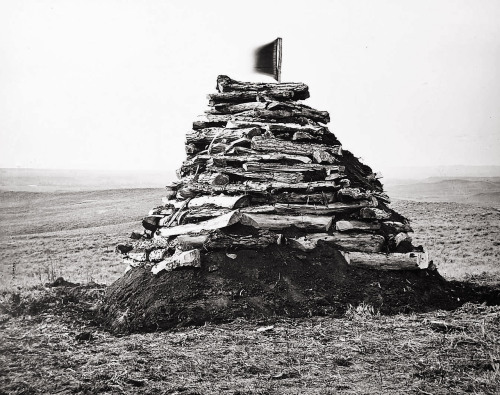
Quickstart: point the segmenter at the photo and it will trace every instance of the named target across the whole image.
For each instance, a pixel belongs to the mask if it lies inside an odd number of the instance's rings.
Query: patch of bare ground
[[[0,393],[7,394],[250,394],[399,394],[500,393],[500,307],[468,303],[454,311],[436,311],[431,313],[383,316],[367,305],[350,306],[343,318],[316,317],[303,319],[278,319],[271,325],[240,319],[228,323],[117,337],[93,325],[93,304],[101,299],[101,288],[93,286],[52,289],[40,299],[41,295],[21,296],[17,303],[18,309],[0,317]],[[28,313],[31,305],[39,301],[39,308]]]

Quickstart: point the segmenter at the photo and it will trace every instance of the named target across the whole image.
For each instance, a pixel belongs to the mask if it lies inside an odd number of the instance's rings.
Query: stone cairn
[[[193,128],[186,136],[186,159],[177,173],[179,180],[166,187],[166,193],[161,206],[152,209],[142,223],[145,230],[132,233],[133,243],[116,247],[128,265],[127,270],[140,266],[151,269],[154,274],[186,267],[201,267],[204,253],[221,250],[236,258],[238,249],[263,249],[272,244],[285,245],[306,254],[315,249],[318,243],[328,243],[340,251],[348,264],[382,270],[414,270],[427,265],[426,256],[421,247],[414,247],[407,232],[412,232],[408,220],[389,207],[389,198],[384,192],[378,176],[350,152],[342,149],[339,141],[326,125],[330,120],[328,112],[317,110],[299,102],[309,97],[308,86],[302,83],[255,83],[235,81],[226,76],[218,76],[216,93],[208,95],[209,107],[205,114],[193,123]]]

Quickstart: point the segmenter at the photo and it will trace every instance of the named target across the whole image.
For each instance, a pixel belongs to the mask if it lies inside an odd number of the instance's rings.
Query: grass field
[[[0,290],[43,284],[61,276],[70,281],[85,283],[91,281],[110,285],[125,269],[114,250],[115,245],[126,241],[132,230],[141,228],[140,220],[151,208],[160,204],[163,191],[159,189],[122,189],[86,192],[42,193],[18,192],[0,192]],[[424,246],[442,274],[449,278],[461,279],[486,273],[492,278],[500,278],[500,213],[497,209],[456,203],[432,203],[395,200],[392,206],[410,219],[415,232],[413,236],[414,244]]]
[[[74,393],[135,394],[374,394],[442,394],[457,393],[496,394],[500,392],[500,307],[468,304],[456,311],[392,316],[380,316],[368,306],[353,306],[343,318],[282,319],[266,330],[258,331],[263,323],[241,320],[219,326],[209,325],[170,332],[134,335],[118,338],[94,326],[81,312],[90,313],[104,291],[96,287],[85,288],[88,296],[78,299],[41,286],[62,275],[66,280],[87,284],[92,281],[109,284],[122,274],[124,266],[114,252],[114,245],[127,240],[131,230],[140,228],[140,218],[161,201],[162,189],[132,189],[89,192],[48,193],[4,192],[0,194],[0,293],[3,312],[0,316],[0,394],[70,394]],[[494,283],[500,281],[500,213],[497,209],[454,203],[431,203],[396,200],[392,207],[412,220],[414,244],[423,244],[444,277]],[[81,333],[90,333],[89,340],[78,340]],[[14,301],[24,309],[9,310]]]
[[[87,192],[67,192],[41,193],[19,192],[0,192],[0,285],[0,290],[44,284],[60,276],[75,282],[86,283],[92,281],[109,284],[123,273],[124,268],[114,251],[115,244],[126,241],[132,230],[141,228],[141,218],[153,207],[161,203],[163,189],[119,189]]]
[[[12,394],[292,394],[496,394],[500,391],[500,345],[499,332],[500,308],[470,305],[454,312],[438,312],[422,315],[374,316],[361,310],[342,319],[322,318],[280,320],[267,330],[259,332],[263,327],[258,323],[241,320],[218,326],[211,325],[168,332],[133,335],[117,338],[107,333],[46,314],[33,317],[15,318],[3,323],[0,362],[0,392]],[[94,339],[87,341],[75,340],[78,333],[91,330]],[[436,319],[451,325],[446,332],[435,324]]]
[[[442,202],[436,203],[395,200],[392,207],[410,219],[414,232],[412,236],[415,245],[423,245],[429,256],[436,263],[441,274],[447,278],[462,279],[480,275],[484,278],[488,277],[494,280],[500,280],[500,210],[493,208],[476,206],[468,204]]]

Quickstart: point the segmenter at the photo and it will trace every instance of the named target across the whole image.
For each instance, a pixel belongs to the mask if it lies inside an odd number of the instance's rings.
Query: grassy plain
[[[0,192],[0,291],[43,284],[61,276],[70,281],[84,283],[92,281],[109,284],[122,274],[124,267],[114,252],[115,245],[126,241],[132,230],[141,228],[140,220],[150,209],[161,203],[162,189],[119,189],[102,191],[41,193],[21,192]],[[466,204],[441,202],[435,203],[395,200],[392,206],[412,221],[414,244],[424,246],[442,274],[449,278],[461,279],[486,273],[491,279],[500,278],[500,211],[494,208],[482,207]]]
[[[11,290],[16,288],[43,284],[61,276],[74,282],[86,283],[92,281],[100,283],[110,284],[123,273],[124,267],[114,251],[115,244],[127,241],[132,230],[141,228],[141,219],[151,208],[161,204],[163,189],[117,189],[115,190],[40,193],[24,192],[0,192],[0,290]]]
[[[140,334],[117,338],[93,325],[89,317],[100,300],[102,289],[90,286],[85,298],[74,298],[54,289],[46,289],[42,285],[62,275],[68,281],[110,283],[121,275],[125,268],[113,251],[115,245],[126,240],[131,231],[140,227],[141,217],[160,202],[162,189],[36,194],[5,192],[0,195],[0,303],[4,314],[0,314],[0,394],[220,394],[438,394],[461,393],[500,394],[500,307],[468,304],[457,310],[381,317],[368,306],[353,306],[343,318],[282,319],[261,332],[262,323],[242,320],[219,326],[210,325],[160,333]],[[495,209],[455,203],[430,203],[395,200],[393,208],[412,219],[415,244],[423,244],[442,273],[448,278],[483,280],[493,283],[500,279],[500,212]]]
[[[444,202],[419,202],[400,200],[394,200],[392,207],[410,219],[414,233],[412,237],[415,245],[423,245],[429,256],[437,266],[440,273],[448,279],[463,279],[480,276],[496,281],[500,280],[500,210],[488,207],[480,207],[468,204]]]

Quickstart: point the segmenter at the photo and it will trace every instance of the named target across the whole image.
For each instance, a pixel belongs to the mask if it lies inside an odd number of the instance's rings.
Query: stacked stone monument
[[[426,257],[421,247],[412,246],[408,220],[389,207],[389,198],[385,193],[377,175],[350,152],[343,149],[335,135],[326,126],[330,120],[328,112],[314,109],[300,102],[309,97],[308,85],[300,83],[255,83],[235,81],[226,76],[218,76],[216,93],[208,94],[209,107],[205,115],[193,122],[193,129],[186,134],[186,159],[177,173],[179,180],[166,187],[166,194],[161,205],[151,210],[142,222],[144,230],[131,235],[136,239],[131,245],[118,247],[130,269],[138,266],[149,267],[154,274],[189,267],[201,267],[204,253],[221,250],[234,255],[239,249],[263,249],[272,244],[283,245],[296,249],[306,256],[321,243],[327,243],[340,251],[348,264],[382,270],[411,270],[426,266]]]

